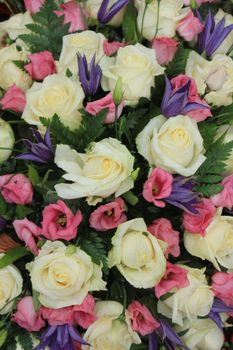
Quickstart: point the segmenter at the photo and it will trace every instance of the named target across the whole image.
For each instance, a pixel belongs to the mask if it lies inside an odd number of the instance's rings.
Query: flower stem
[[[160,4],[161,0],[158,0],[158,7],[157,14],[156,23],[156,27],[155,38],[157,36],[159,29],[159,22],[160,8]]]
[[[115,118],[114,122],[115,130],[115,135],[118,140],[119,135],[118,134],[117,120],[118,114],[118,106],[119,105],[115,104]]]

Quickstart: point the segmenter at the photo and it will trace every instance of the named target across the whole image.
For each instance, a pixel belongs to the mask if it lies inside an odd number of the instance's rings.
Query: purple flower
[[[198,49],[199,53],[201,53],[206,52],[207,56],[211,56],[217,49],[233,29],[233,24],[229,25],[225,27],[225,16],[217,23],[216,24],[214,16],[211,11],[209,11],[205,21],[203,30],[202,31],[198,36]],[[202,21],[201,17],[198,11],[196,11],[197,15],[199,18],[202,23]]]
[[[158,350],[158,341],[157,336],[155,332],[154,332],[150,334],[149,333],[148,339],[149,337],[149,345],[148,350]]]
[[[178,90],[174,91],[173,90],[171,83],[167,77],[165,75],[166,82],[166,86],[164,95],[161,106],[161,110],[162,114],[166,117],[172,117],[176,116],[180,114],[185,115],[187,112],[199,109],[208,109],[209,107],[204,104],[198,103],[192,103],[188,101],[188,97],[191,84],[191,79],[188,80],[186,84],[179,88]]]
[[[79,77],[82,87],[86,96],[94,96],[98,90],[102,76],[102,72],[100,67],[99,65],[95,63],[95,54],[92,58],[90,63],[90,67],[88,67],[88,65],[86,57],[79,54],[77,56],[78,59]]]
[[[224,313],[233,312],[233,307],[231,306],[227,306],[222,300],[218,298],[214,298],[214,302],[210,311],[208,315],[217,325],[220,329],[222,329],[224,325],[221,319],[220,314],[220,313]]]
[[[118,0],[107,10],[108,5],[110,0],[103,0],[101,5],[99,9],[97,17],[100,22],[104,24],[109,22],[121,9],[129,3],[129,0]]]
[[[3,231],[6,225],[6,223],[5,218],[4,220],[1,216],[0,218],[0,231]]]
[[[177,346],[183,349],[188,350],[190,350],[185,345],[180,338],[176,333],[172,327],[165,321],[161,319],[160,320],[160,328],[158,329],[158,333],[162,339],[166,349],[171,350],[176,350],[177,348]]]
[[[31,160],[40,163],[47,163],[52,161],[54,157],[54,152],[53,147],[50,136],[50,129],[48,128],[43,139],[41,135],[35,128],[31,128],[32,133],[34,138],[36,142],[34,142],[34,143],[27,139],[23,139],[24,144],[27,149],[27,152],[15,157],[17,159]]]

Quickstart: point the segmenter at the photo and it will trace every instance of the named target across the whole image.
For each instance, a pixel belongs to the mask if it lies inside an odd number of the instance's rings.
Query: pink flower
[[[172,227],[171,223],[168,219],[164,218],[160,218],[152,222],[152,224],[148,227],[148,231],[157,238],[166,242],[168,245],[167,249],[165,253],[166,258],[168,258],[169,253],[170,254],[175,257],[177,257],[180,255],[179,238],[179,232],[174,230]]]
[[[233,306],[233,272],[216,272],[212,277],[212,289],[214,293],[214,295],[224,301],[226,305],[231,306]]]
[[[116,108],[113,99],[112,93],[110,92],[104,97],[98,100],[92,102],[88,102],[85,109],[87,112],[94,116],[98,114],[102,109],[108,108],[108,112],[105,120],[104,123],[107,124],[113,123],[115,120]],[[119,118],[122,112],[124,105],[124,101],[122,101],[118,108],[117,118]]]
[[[42,235],[48,239],[51,240],[63,239],[69,241],[76,237],[79,225],[82,220],[82,215],[80,211],[79,211],[74,215],[70,209],[66,205],[62,200],[58,200],[56,204],[50,204],[44,208],[43,212],[42,229]]]
[[[32,14],[34,14],[39,11],[40,7],[43,5],[44,1],[45,0],[24,0],[24,4],[27,11],[28,11]]]
[[[198,94],[197,88],[195,80],[185,75],[180,74],[171,80],[171,83],[175,93],[175,91],[176,91],[183,86],[191,79],[191,83],[189,91],[188,100],[189,103],[197,103],[204,104],[204,105],[209,108],[202,108],[187,112],[185,114],[193,118],[198,122],[203,121],[207,118],[211,116],[212,116],[211,109],[204,99],[201,99],[199,95]]]
[[[132,324],[132,329],[137,332],[141,335],[144,336],[150,334],[158,328],[160,327],[160,323],[156,321],[147,307],[139,302],[139,301],[134,300],[128,307],[128,314]]]
[[[186,231],[187,231],[194,234],[199,234],[203,236],[205,236],[206,232],[206,229],[212,221],[214,216],[216,212],[216,209],[212,203],[210,199],[203,198],[202,201],[195,206],[199,213],[197,214],[193,214],[185,212],[183,215],[183,225]]]
[[[43,327],[45,326],[45,321],[42,319],[40,311],[35,311],[33,304],[33,298],[30,296],[26,296],[19,301],[17,305],[17,309],[16,313],[12,316],[12,320],[18,324],[21,327],[25,329],[30,332],[38,331]]]
[[[18,87],[14,84],[8,89],[4,95],[4,96],[0,101],[1,106],[2,104],[2,109],[4,110],[8,109],[13,111],[17,113],[19,113],[23,112],[26,103],[26,99],[24,91]]]
[[[62,10],[56,11],[55,12],[57,16],[64,16],[64,24],[69,23],[70,23],[69,32],[71,33],[80,30],[85,30],[86,26],[84,16],[88,19],[89,15],[83,6],[81,8],[81,5],[74,0],[73,0],[61,5]]]
[[[25,242],[26,247],[27,247],[36,255],[38,255],[38,249],[36,244],[35,239],[39,237],[41,233],[41,229],[32,222],[26,218],[22,220],[14,220],[13,222],[13,226],[19,239]]]
[[[189,281],[187,276],[189,272],[185,269],[184,269],[177,265],[171,263],[167,261],[166,270],[165,274],[162,279],[155,287],[155,294],[157,298],[159,298],[170,291],[174,288],[183,288],[188,286],[189,285]]]
[[[92,227],[98,231],[105,231],[118,227],[118,225],[126,221],[127,219],[126,215],[122,213],[125,211],[124,205],[124,201],[120,198],[117,198],[116,200],[107,204],[103,205],[102,205],[94,211],[91,215],[89,220],[91,228]]]
[[[21,174],[6,174],[8,175],[4,175],[0,176],[0,192],[4,198],[7,203],[11,203],[23,205],[28,204],[32,202],[33,194],[33,190],[32,185],[28,178],[25,175]]]
[[[32,54],[29,54],[28,57],[31,61],[32,62],[24,66],[27,72],[31,75],[32,79],[37,80],[42,80],[49,75],[56,73],[56,68],[54,59],[52,55],[49,51],[45,51],[41,52]]]
[[[220,193],[216,195],[211,198],[212,203],[217,207],[224,207],[229,209],[230,210],[232,209],[233,205],[233,173],[232,175],[225,177],[221,184],[224,188]]]
[[[104,41],[103,47],[105,55],[110,56],[111,56],[120,48],[126,46],[126,44],[119,42],[115,41],[111,42],[107,42],[109,41],[106,39]]]
[[[195,39],[200,32],[202,31],[204,26],[203,25],[198,18],[194,16],[193,12],[190,9],[188,13],[178,24],[177,27],[177,31],[182,38],[187,41],[191,41]]]
[[[176,40],[166,37],[155,37],[152,42],[152,48],[154,48],[156,53],[156,58],[159,64],[164,65],[168,64],[173,58],[175,54],[177,49],[178,43]]]
[[[172,191],[173,176],[164,170],[159,168],[155,168],[151,173],[148,179],[144,184],[143,189],[143,196],[147,201],[152,203],[156,206],[161,207],[165,207],[165,202],[160,199],[168,198]]]
[[[73,325],[73,306],[65,307],[56,309],[48,308],[43,306],[42,305],[40,309],[42,317],[47,321],[50,326],[60,325],[67,324]]]

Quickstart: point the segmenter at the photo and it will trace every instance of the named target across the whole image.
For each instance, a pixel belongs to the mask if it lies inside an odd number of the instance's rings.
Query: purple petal
[[[38,130],[34,128],[30,128],[31,132],[32,132],[33,136],[38,143],[41,142],[43,142],[42,136],[41,135],[38,131]]]
[[[233,306],[227,306],[222,300],[218,298],[214,298],[214,302],[212,306],[211,311],[219,313],[232,312],[233,312]]]
[[[210,36],[214,29],[215,25],[214,17],[212,13],[209,10],[209,12],[206,19],[204,27],[201,33],[198,37],[198,49],[199,53],[202,53],[205,49],[208,42],[210,38]]]
[[[46,131],[44,139],[44,142],[48,147],[53,154],[54,152],[53,146],[52,144],[50,134],[50,126],[49,126]]]
[[[69,326],[68,324],[68,331],[70,335],[73,340],[74,341],[78,342],[83,345],[89,345],[77,332],[74,328],[73,326]]]
[[[41,163],[47,163],[47,161],[31,153],[25,153],[17,156],[15,156],[15,159],[28,160],[29,160]]]
[[[148,350],[157,350],[158,348],[158,343],[157,336],[155,332],[154,332],[150,334],[149,334],[148,338],[149,342],[149,345]]]
[[[109,0],[103,0],[100,7],[98,12],[97,17],[100,22],[102,22],[102,20],[105,16],[106,12],[109,2]]]
[[[105,14],[103,16],[99,16],[100,10],[98,13],[98,18],[102,23],[106,23],[110,21],[121,9],[129,3],[129,0],[118,0],[113,4],[107,12],[106,11],[106,5],[105,8]]]
[[[165,80],[166,84],[165,91],[161,105],[161,110],[166,107],[169,102],[169,100],[172,94],[172,86],[169,79],[168,79],[166,75],[165,76]]]
[[[176,345],[179,346],[184,349],[188,350],[187,346],[184,344],[180,338],[169,324],[165,321],[161,319],[160,320],[160,326],[159,330],[161,334],[163,340],[169,340],[169,341],[172,345]]]
[[[183,107],[182,114],[189,112],[193,110],[204,109],[209,109],[209,106],[205,105],[206,104],[196,103],[191,103],[187,104],[184,108]]]
[[[212,319],[222,331],[223,328],[223,323],[219,314],[212,311],[210,311],[208,315],[210,319]]]
[[[5,218],[4,220],[1,216],[0,218],[0,231],[1,231],[5,228],[6,224]]]
[[[82,56],[78,54],[77,57],[78,58],[79,78],[83,89],[85,93],[85,95],[88,95],[89,93],[89,89],[86,65],[86,60],[85,55],[83,58]]]
[[[214,40],[208,45],[207,50],[206,50],[208,55],[211,56],[217,49],[229,34],[233,29],[233,24],[232,24],[223,29],[222,32],[219,33],[218,36],[214,36],[214,34],[213,33],[213,39],[216,39]]]

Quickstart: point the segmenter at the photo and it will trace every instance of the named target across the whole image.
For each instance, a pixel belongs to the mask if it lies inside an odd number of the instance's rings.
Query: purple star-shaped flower
[[[102,76],[102,72],[100,67],[99,65],[95,63],[95,54],[92,58],[89,67],[88,65],[86,57],[79,54],[77,55],[78,63],[79,73],[79,78],[83,89],[86,96],[94,96],[97,92],[99,88]]]
[[[118,0],[107,10],[108,5],[110,0],[103,0],[100,7],[98,12],[97,17],[100,22],[104,24],[108,23],[121,9],[129,3],[129,0]]]

